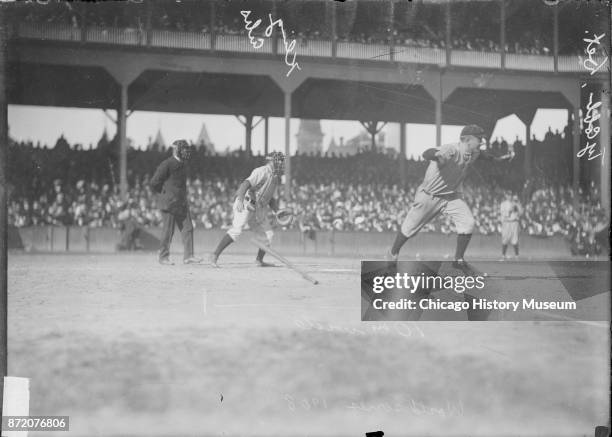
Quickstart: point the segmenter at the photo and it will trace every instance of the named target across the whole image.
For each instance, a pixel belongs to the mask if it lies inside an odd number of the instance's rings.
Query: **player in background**
[[[480,127],[475,125],[468,125],[463,128],[460,135],[460,142],[426,150],[423,154],[423,158],[430,161],[423,181],[417,190],[414,201],[403,223],[387,256],[388,260],[394,261],[398,259],[400,250],[407,240],[415,235],[429,222],[441,213],[445,214],[451,217],[457,232],[457,240],[453,266],[467,272],[475,272],[464,260],[464,256],[472,235],[475,225],[475,221],[469,207],[461,197],[462,185],[468,170],[478,158],[500,161],[513,158],[512,154],[496,157],[489,152],[479,150],[485,138],[484,130]]]
[[[507,192],[500,206],[501,226],[502,250],[502,260],[507,260],[506,253],[508,244],[513,244],[515,254],[515,260],[519,255],[519,219],[523,212],[521,206],[518,201],[518,196],[513,196],[511,192]]]
[[[269,210],[276,212],[278,208],[278,204],[274,196],[276,189],[280,185],[282,176],[284,172],[285,158],[284,154],[280,152],[272,152],[266,157],[267,163],[263,166],[254,169],[249,177],[242,182],[238,190],[233,206],[233,219],[232,226],[223,237],[214,252],[210,257],[211,266],[218,268],[218,259],[225,248],[238,239],[247,224],[251,230],[265,237],[265,244],[270,245],[274,234],[268,217]],[[263,261],[265,251],[259,249],[255,261],[257,266],[264,267],[270,265]]]

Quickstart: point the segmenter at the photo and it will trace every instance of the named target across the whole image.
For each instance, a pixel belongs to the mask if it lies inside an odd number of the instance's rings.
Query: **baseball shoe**
[[[500,259],[498,260],[501,261],[502,261],[502,262],[507,260],[509,258],[505,255],[502,255]]]
[[[184,259],[183,262],[185,264],[201,264],[203,261],[203,259],[198,257],[192,256],[191,257]]]
[[[470,276],[488,276],[488,274],[480,271],[475,268],[464,260],[460,259],[461,260],[455,260],[452,265],[455,269],[461,270],[465,275]]]
[[[220,268],[220,266],[218,264],[218,256],[214,253],[210,255],[209,260],[209,264],[214,268]]]
[[[397,262],[399,257],[399,254],[392,254],[390,250],[386,253],[385,258],[385,260],[388,261],[393,262]]]
[[[162,265],[174,265],[174,263],[168,258],[159,258],[158,262]]]
[[[258,267],[274,267],[274,264],[268,263],[262,260],[256,259],[255,261],[255,265]]]

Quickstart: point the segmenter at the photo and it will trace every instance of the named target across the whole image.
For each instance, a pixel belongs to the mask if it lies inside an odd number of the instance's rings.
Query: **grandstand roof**
[[[149,69],[137,76],[128,89],[128,110],[231,115],[249,113],[263,116],[284,117],[284,94],[268,74],[209,73],[198,71],[174,71]],[[336,68],[338,75],[333,78],[309,77],[292,94],[291,117],[306,119],[353,120],[400,122],[431,124],[435,122],[435,102],[431,94],[407,74],[405,83],[392,83],[390,70],[397,74],[395,67],[387,69],[376,68],[380,82],[362,80],[363,72],[372,67],[364,66],[354,78],[335,79],[348,67],[340,65],[323,67],[311,63],[310,69]],[[33,58],[28,63],[23,61],[10,64],[9,85],[9,103],[44,106],[115,109],[119,106],[120,88],[105,68],[85,65],[53,65],[46,63],[34,63]],[[556,78],[539,77],[530,73],[529,78],[515,74],[494,72],[489,75],[503,87],[507,78],[512,78],[515,89],[502,90],[481,88],[469,81],[451,93],[442,108],[444,124],[484,123],[481,118],[504,117],[525,106],[547,108],[569,108],[571,104],[551,85],[546,87],[549,91],[524,91],[519,88],[524,85],[528,89],[550,83]],[[451,85],[455,72],[449,69],[445,74],[445,80]]]

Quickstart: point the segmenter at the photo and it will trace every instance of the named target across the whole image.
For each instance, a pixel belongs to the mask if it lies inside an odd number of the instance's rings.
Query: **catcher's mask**
[[[284,175],[285,165],[285,157],[283,153],[279,152],[271,152],[266,158],[267,162],[271,162],[273,166],[273,171],[275,175],[280,176]]]
[[[192,149],[190,145],[184,140],[177,140],[171,145],[176,149],[176,154],[180,160],[185,161],[190,161],[192,154]]]

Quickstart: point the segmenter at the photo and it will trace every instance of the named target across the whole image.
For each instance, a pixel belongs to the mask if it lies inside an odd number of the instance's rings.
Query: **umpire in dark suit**
[[[172,156],[162,162],[158,167],[150,182],[151,189],[158,194],[158,205],[162,213],[163,221],[163,228],[159,253],[159,263],[165,265],[172,265],[169,256],[169,250],[174,231],[175,224],[181,232],[184,249],[184,264],[198,264],[203,260],[194,256],[193,241],[193,226],[189,210],[187,199],[186,178],[187,180],[186,166],[191,156],[191,148],[185,140],[177,140],[172,145]]]

